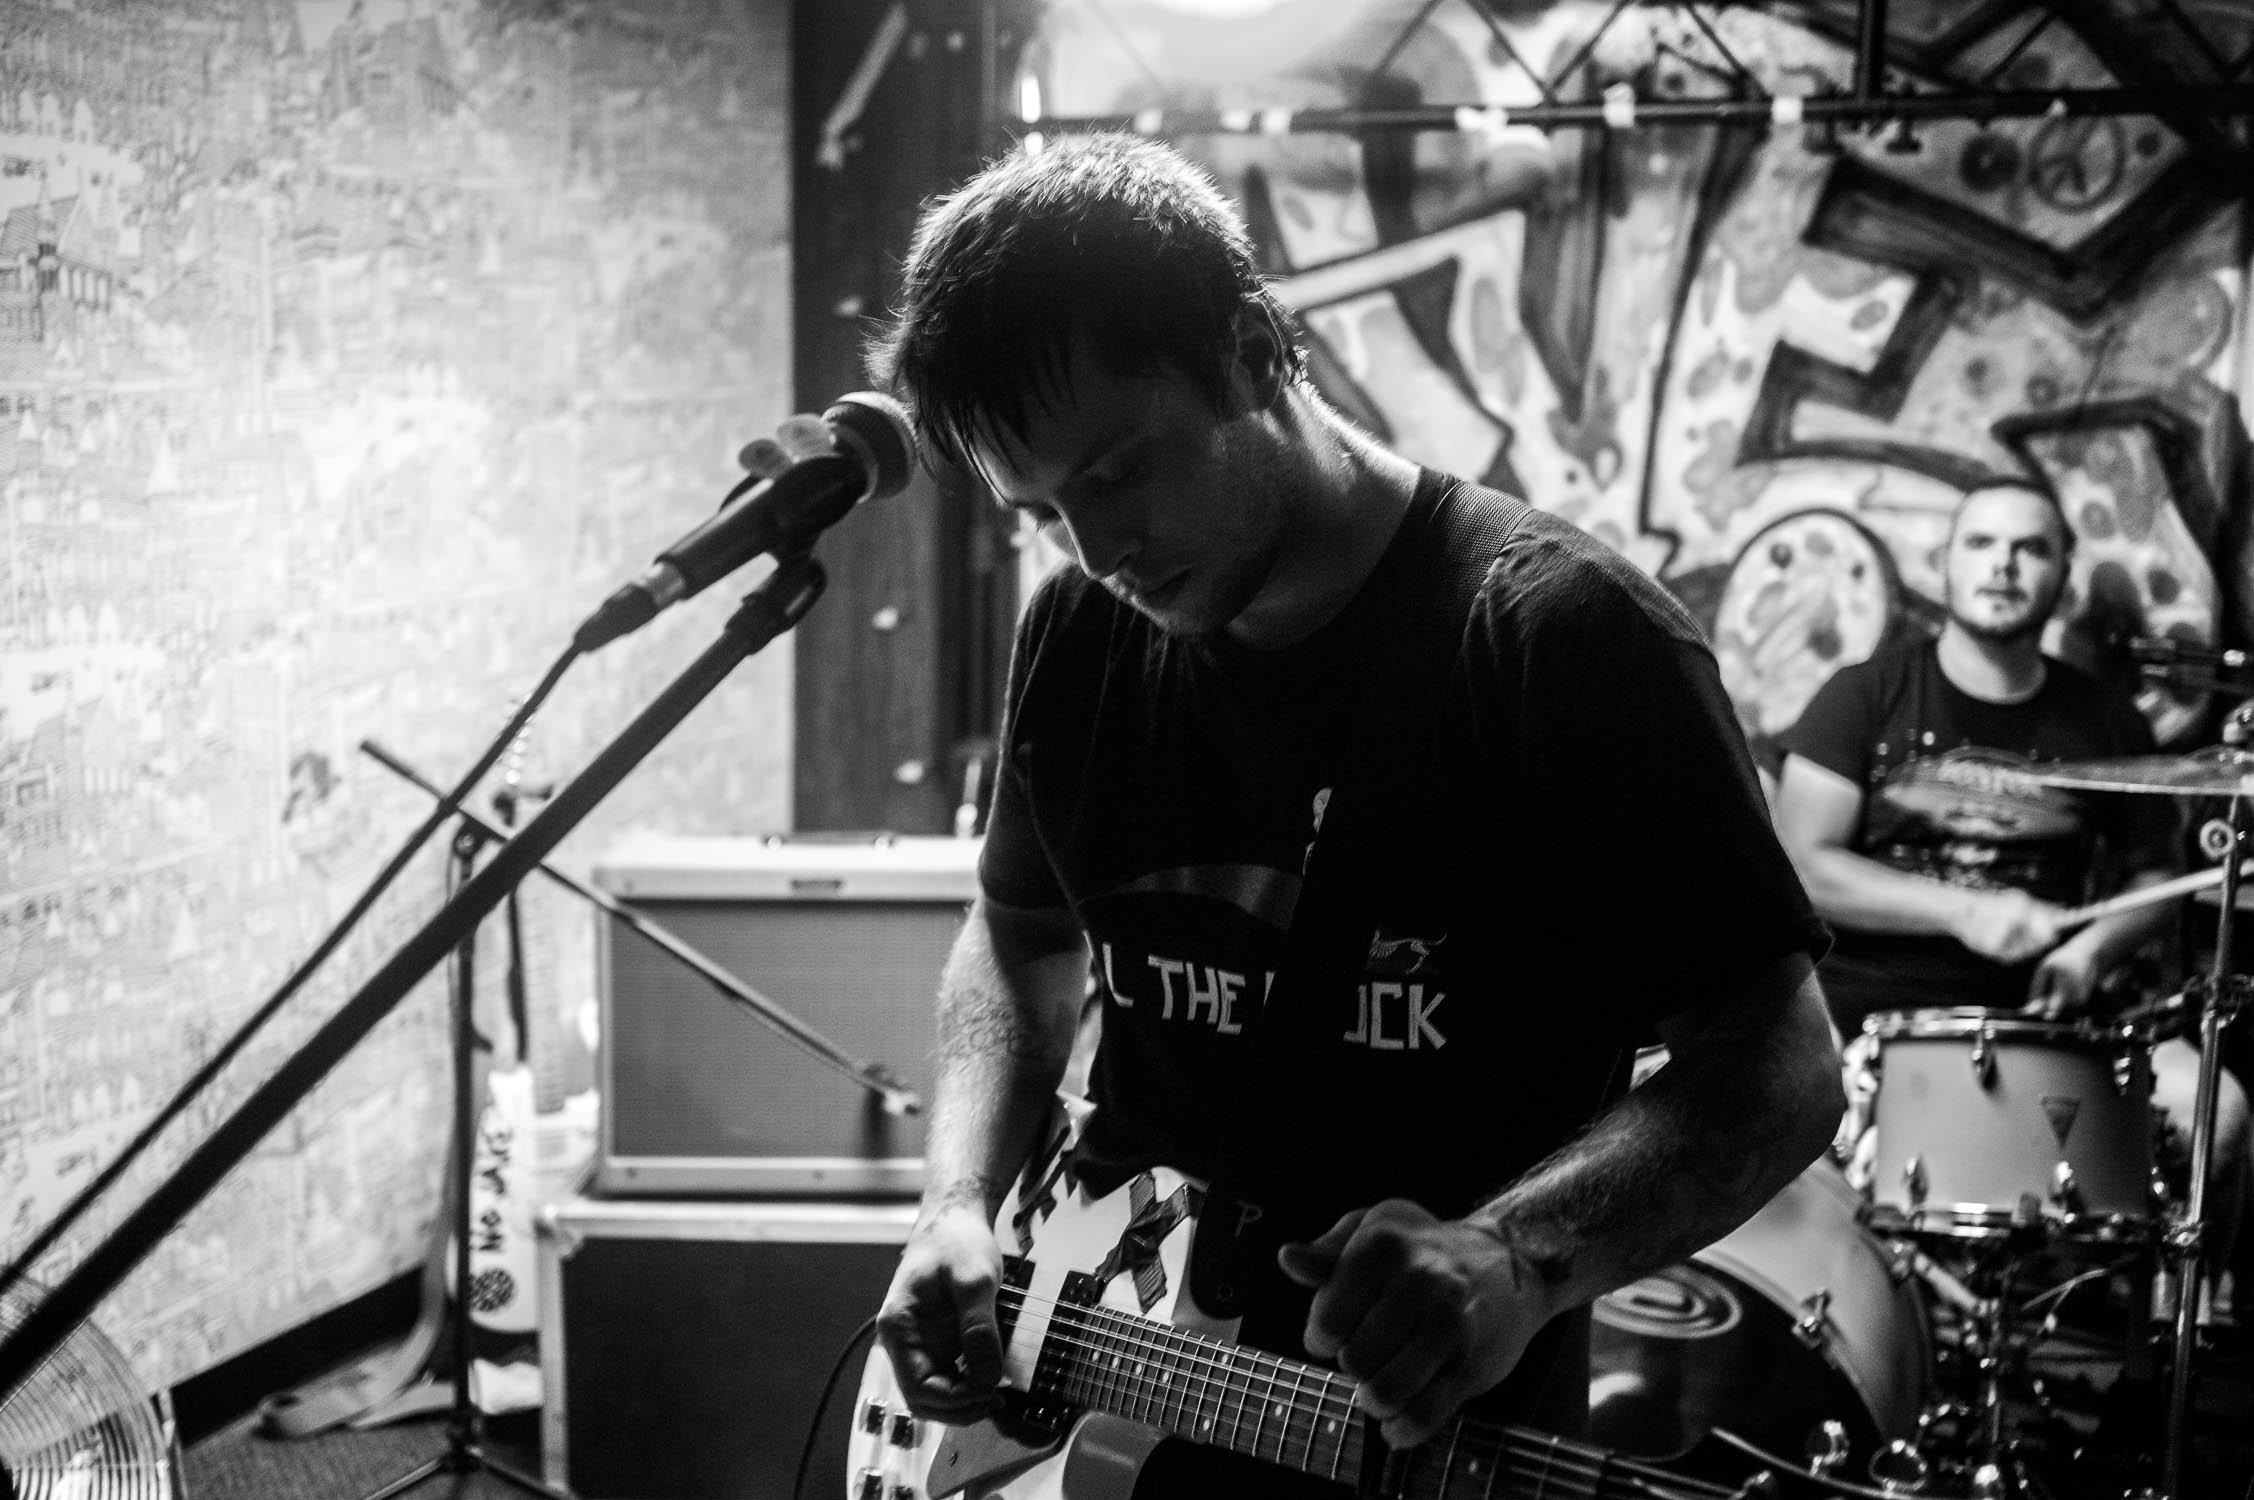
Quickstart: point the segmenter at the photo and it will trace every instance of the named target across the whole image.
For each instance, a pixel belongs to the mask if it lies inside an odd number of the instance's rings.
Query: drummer
[[[2054,495],[2033,481],[2007,477],[1976,485],[1957,505],[1944,554],[1946,620],[1936,639],[1918,633],[1834,674],[1779,742],[1785,756],[1774,808],[1780,837],[1836,941],[1820,972],[1836,1024],[1851,1039],[1875,1012],[1970,1007],[2049,1020],[2089,1020],[2118,1002],[2129,965],[2176,931],[2176,902],[2158,900],[2075,925],[2071,908],[2168,878],[2180,847],[2179,804],[2173,797],[2075,791],[2043,784],[2028,773],[2035,762],[2140,756],[2155,750],[2151,729],[2129,696],[2040,648],[2043,634],[2068,584],[2074,536]],[[2247,1096],[2225,1075],[2210,1189],[2210,1264],[2224,1264],[2248,1193]],[[2156,1048],[2154,1101],[2175,1126],[2189,1120],[2197,1075],[2197,1054],[2180,1038]]]

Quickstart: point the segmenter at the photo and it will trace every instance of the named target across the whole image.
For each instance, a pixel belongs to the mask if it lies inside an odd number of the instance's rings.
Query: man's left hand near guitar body
[[[1468,1221],[1440,1219],[1413,1202],[1394,1199],[1348,1214],[1315,1241],[1284,1245],[1278,1258],[1285,1275],[1315,1292],[1305,1333],[1307,1350],[1358,1381],[1357,1402],[1379,1420],[1385,1441],[1396,1448],[1414,1447],[1432,1438],[1464,1402],[1497,1384],[1515,1367],[1532,1337],[1556,1311],[1542,1282],[1492,1230]]]

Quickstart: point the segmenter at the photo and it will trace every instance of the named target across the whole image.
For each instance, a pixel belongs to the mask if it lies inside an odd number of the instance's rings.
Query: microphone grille
[[[881,392],[861,391],[840,396],[823,414],[843,438],[857,445],[873,469],[866,499],[889,495],[905,487],[916,465],[916,442],[906,412],[897,400]]]

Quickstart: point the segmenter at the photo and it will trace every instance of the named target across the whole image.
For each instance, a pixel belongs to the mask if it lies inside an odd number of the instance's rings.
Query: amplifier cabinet
[[[815,1444],[809,1480],[815,1495],[844,1493],[849,1428],[866,1342],[846,1348],[863,1322],[876,1313],[914,1217],[908,1203],[597,1200],[580,1196],[553,1203],[539,1217],[543,1475],[548,1484],[580,1500],[726,1500],[788,1496],[808,1436]],[[817,1412],[824,1386],[843,1355],[847,1364],[827,1407]]]
[[[599,947],[601,1125],[591,1190],[602,1196],[912,1195],[922,1187],[922,1117],[886,1111],[879,1096],[752,1012],[628,924],[605,914]],[[882,1064],[928,1103],[935,998],[941,967],[973,893],[979,840],[933,837],[862,841],[644,836],[616,846],[592,871],[595,884],[694,949],[853,1061]]]

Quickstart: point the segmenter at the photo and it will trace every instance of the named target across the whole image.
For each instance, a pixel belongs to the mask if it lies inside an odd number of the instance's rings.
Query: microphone
[[[864,500],[897,492],[906,485],[915,465],[915,441],[903,408],[891,397],[875,392],[856,392],[838,398],[822,415],[829,450],[806,453],[776,474],[748,478],[724,499],[718,512],[665,549],[642,574],[616,591],[577,628],[573,645],[587,653],[643,625],[661,611],[693,595],[762,554],[802,547]]]

